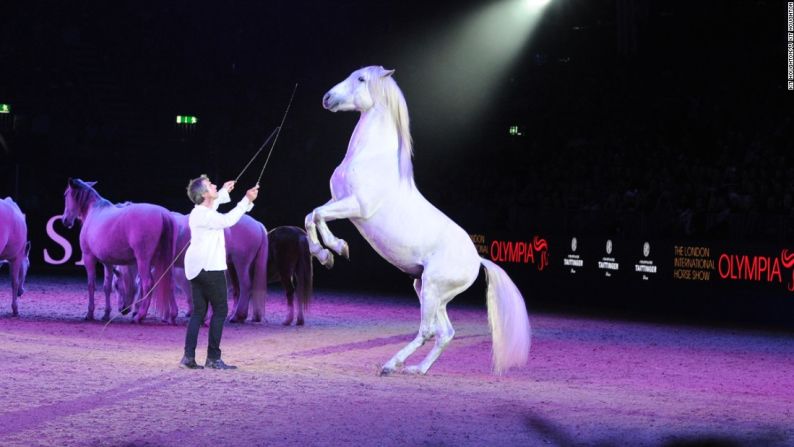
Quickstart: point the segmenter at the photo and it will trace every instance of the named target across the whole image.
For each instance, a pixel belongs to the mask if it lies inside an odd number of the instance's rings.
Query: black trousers
[[[212,306],[213,312],[210,323],[208,342],[207,359],[221,359],[220,344],[224,323],[228,313],[227,290],[225,271],[208,271],[202,270],[199,275],[190,281],[192,293],[193,311],[189,320],[185,342],[184,356],[194,358],[199,330],[206,316],[208,304]]]

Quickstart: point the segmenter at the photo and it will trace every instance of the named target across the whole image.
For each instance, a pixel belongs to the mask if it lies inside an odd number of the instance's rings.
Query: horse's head
[[[377,83],[383,78],[387,78],[393,74],[395,70],[387,70],[380,66],[370,66],[355,71],[346,79],[335,86],[324,95],[323,100],[323,107],[333,112],[342,111],[358,111],[363,112],[373,107],[375,102],[371,88],[372,84]]]
[[[30,251],[31,247],[31,242],[27,241],[25,248],[25,253],[20,270],[18,279],[19,287],[17,295],[20,296],[26,291],[24,287],[27,274],[30,265],[29,256]]]
[[[80,214],[81,210],[84,206],[85,202],[93,189],[92,186],[97,182],[85,182],[79,179],[75,179],[69,178],[66,190],[64,194],[65,200],[65,208],[61,218],[63,225],[68,228],[72,228],[75,220],[81,217]]]

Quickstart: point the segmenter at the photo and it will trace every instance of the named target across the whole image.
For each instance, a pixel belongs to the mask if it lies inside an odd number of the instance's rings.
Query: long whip
[[[264,172],[277,141],[281,130],[283,126],[287,115],[290,109],[298,84],[297,82],[294,87],[288,104],[282,118],[281,124],[277,128],[276,136],[263,166],[261,170],[258,178],[256,184],[258,185]]]
[[[248,162],[239,174],[235,179],[235,184],[243,174],[264,148],[277,133],[280,129],[280,127],[276,127],[271,133],[265,141],[253,156]]]

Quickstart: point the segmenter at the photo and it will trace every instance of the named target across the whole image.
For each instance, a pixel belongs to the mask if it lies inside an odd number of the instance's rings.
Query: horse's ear
[[[97,182],[98,181],[95,181],[91,182],[83,182],[90,187],[93,187]]]
[[[394,74],[395,70],[393,69],[388,70],[382,67],[381,66],[382,71],[381,72],[381,77],[385,77],[383,78],[390,76]]]

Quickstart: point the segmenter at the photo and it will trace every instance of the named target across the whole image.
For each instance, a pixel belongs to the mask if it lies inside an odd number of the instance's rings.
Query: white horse
[[[427,200],[418,190],[413,179],[412,162],[412,145],[407,108],[403,95],[392,76],[395,71],[373,65],[356,71],[324,95],[323,106],[330,111],[359,111],[361,115],[352,135],[345,157],[330,179],[332,199],[306,216],[305,225],[310,238],[310,250],[325,266],[333,262],[333,255],[319,243],[318,231],[327,247],[343,257],[349,257],[347,242],[332,235],[325,222],[348,218],[375,250],[390,263],[414,278],[414,288],[421,304],[421,322],[417,337],[382,366],[381,374],[390,374],[402,368],[406,359],[435,335],[435,345],[420,364],[405,368],[404,372],[425,374],[454,337],[454,331],[447,314],[446,306],[454,297],[470,287],[477,277],[481,266],[486,268],[488,281],[487,304],[493,343],[493,369],[498,375],[510,367],[525,365],[530,347],[530,325],[523,297],[505,272],[491,261],[480,258],[468,234]]]

